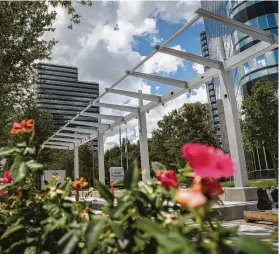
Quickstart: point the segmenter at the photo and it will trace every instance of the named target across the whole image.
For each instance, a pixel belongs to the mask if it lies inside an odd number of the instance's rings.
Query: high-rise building
[[[278,1],[201,1],[201,7],[219,15],[227,17],[252,26],[265,30],[274,34],[278,34]],[[278,49],[266,53],[244,64],[233,71],[233,78],[237,101],[239,102],[239,109],[240,109],[242,99],[250,93],[252,85],[261,77],[266,76],[271,79],[278,80]],[[219,37],[223,37],[225,52],[226,50],[226,59],[245,50],[259,42],[260,41],[238,31],[233,31],[229,28],[214,21],[205,19],[204,21],[208,46],[208,51],[210,58],[220,60],[220,56],[218,48],[218,41]],[[218,93],[218,79],[215,85]]]
[[[75,67],[57,65],[46,63],[39,63],[37,73],[37,96],[39,108],[45,109],[49,111],[53,117],[55,130],[57,130],[76,115],[80,111],[86,107],[88,103],[98,97],[99,93],[99,84],[94,82],[84,82],[78,80],[78,69]],[[86,112],[99,113],[99,107],[92,107]],[[78,120],[88,120],[88,118],[84,119],[80,116]],[[91,118],[93,122],[98,120],[95,118]]]
[[[212,12],[264,30],[278,35],[278,1],[201,1],[201,7]],[[239,111],[240,111],[243,98],[249,95],[253,84],[260,78],[267,77],[274,80],[278,80],[278,48],[260,56],[240,66],[232,71],[234,88]],[[205,19],[204,22],[205,28],[204,37],[206,37],[207,47],[207,53],[211,59],[221,60],[221,56],[219,52],[218,43],[219,38],[222,37],[227,59],[260,42],[257,39],[242,33],[238,31],[234,31],[223,25],[211,20]],[[270,161],[270,156],[264,147],[260,149],[256,148],[246,154],[246,159],[249,178],[264,178],[272,177],[274,173]],[[219,79],[214,80],[214,91],[217,102],[219,97]],[[217,116],[220,118],[219,111]]]
[[[217,100],[215,85],[213,81],[213,80],[210,82],[206,83],[207,98],[210,106],[209,107],[212,122],[213,128],[217,130],[217,135],[219,136],[222,147],[224,151],[229,152],[229,147],[227,131],[223,104],[222,100],[218,99]],[[203,57],[204,57],[208,58],[209,56],[208,46],[206,32],[202,32],[200,35],[201,47]],[[210,67],[205,66],[203,71],[206,71],[210,69]]]

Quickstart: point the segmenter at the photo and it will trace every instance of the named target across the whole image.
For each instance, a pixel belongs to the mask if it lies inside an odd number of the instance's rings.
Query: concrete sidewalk
[[[248,223],[243,220],[233,220],[235,221],[229,221],[221,224],[225,227],[230,227],[239,226],[239,235],[249,236],[257,238],[261,240],[266,241],[270,239],[275,229],[275,226],[271,223]],[[274,248],[278,249],[278,240],[277,242],[273,244]]]

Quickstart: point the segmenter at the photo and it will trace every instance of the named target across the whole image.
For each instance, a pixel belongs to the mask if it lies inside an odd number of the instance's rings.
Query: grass
[[[261,179],[259,180],[249,180],[249,187],[256,187],[266,189],[273,186],[277,186],[276,181],[276,179]],[[234,182],[232,181],[228,181],[226,182],[221,182],[221,185],[224,187],[234,187]]]

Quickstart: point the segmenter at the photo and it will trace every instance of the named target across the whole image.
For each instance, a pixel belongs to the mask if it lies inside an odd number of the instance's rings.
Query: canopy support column
[[[143,182],[146,182],[149,178],[150,180],[150,170],[149,155],[148,148],[147,129],[146,116],[145,112],[141,113],[140,111],[138,115],[139,127],[139,134],[140,152],[141,162],[142,178]],[[139,98],[139,108],[143,106],[143,99],[141,98]],[[142,93],[141,89],[137,92]]]

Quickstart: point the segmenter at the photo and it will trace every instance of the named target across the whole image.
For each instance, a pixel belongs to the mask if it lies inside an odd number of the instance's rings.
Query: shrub
[[[53,177],[44,191],[36,190],[33,178],[39,175],[44,166],[35,160],[36,152],[33,146],[34,131],[33,122],[30,128],[23,128],[24,123],[19,124],[15,134],[26,140],[19,143],[12,147],[0,149],[0,156],[10,156],[14,159],[11,168],[12,180],[7,172],[2,179],[1,190],[8,191],[8,199],[5,204],[0,210],[0,241],[1,253],[118,253],[158,254],[199,253],[254,253],[275,253],[268,245],[250,238],[237,238],[237,228],[226,228],[222,227],[215,212],[211,208],[211,203],[218,202],[218,195],[222,193],[222,187],[209,174],[218,168],[220,172],[214,174],[219,177],[224,177],[232,172],[231,159],[215,148],[190,144],[184,150],[184,154],[188,162],[187,166],[181,170],[178,176],[171,170],[167,170],[161,165],[153,162],[153,167],[156,177],[145,183],[139,180],[141,172],[135,161],[125,174],[124,183],[125,188],[121,197],[115,198],[106,186],[99,182],[98,187],[101,196],[107,201],[107,205],[103,208],[103,215],[97,215],[91,212],[86,204],[79,202],[78,191],[88,183],[83,179],[77,179],[73,182],[68,178],[61,184],[57,184],[57,178]],[[178,188],[179,181],[186,177],[192,179],[191,189],[186,190]],[[77,199],[73,202],[68,199],[74,189]],[[198,173],[204,174],[202,179]],[[197,155],[201,160],[196,160]]]

